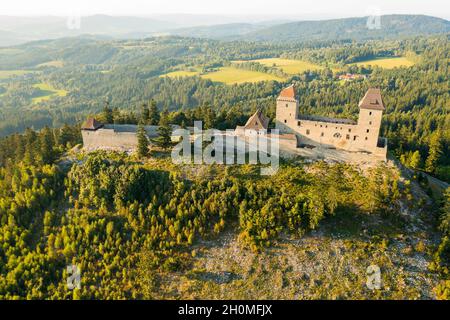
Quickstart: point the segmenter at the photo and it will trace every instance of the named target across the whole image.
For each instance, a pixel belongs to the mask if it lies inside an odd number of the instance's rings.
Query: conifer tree
[[[435,173],[438,164],[442,153],[442,149],[441,140],[439,135],[439,131],[438,131],[432,135],[430,141],[429,153],[425,164],[425,170],[430,173]]]
[[[150,102],[149,111],[149,124],[152,125],[157,125],[159,122],[159,114],[157,108],[156,101],[152,99]]]
[[[137,152],[138,156],[142,158],[148,156],[149,148],[149,144],[146,132],[142,122],[140,122],[138,127],[137,136],[138,141]]]

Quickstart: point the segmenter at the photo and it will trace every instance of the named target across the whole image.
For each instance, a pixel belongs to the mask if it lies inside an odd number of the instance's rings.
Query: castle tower
[[[280,132],[292,132],[292,128],[294,128],[296,120],[298,116],[298,101],[295,95],[295,89],[293,85],[292,85],[284,89],[283,89],[277,99],[276,110],[276,127]]]
[[[358,126],[358,131],[359,135],[357,144],[361,147],[368,150],[373,150],[377,147],[380,128],[381,124],[382,114],[385,109],[382,99],[380,89],[370,88],[359,103],[360,113],[359,111]]]

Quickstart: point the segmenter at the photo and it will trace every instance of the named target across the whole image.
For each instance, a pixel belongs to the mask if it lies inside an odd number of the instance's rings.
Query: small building
[[[269,119],[262,113],[260,109],[258,109],[248,120],[244,126],[237,126],[235,130],[236,134],[248,134],[253,135],[267,133],[269,123]]]

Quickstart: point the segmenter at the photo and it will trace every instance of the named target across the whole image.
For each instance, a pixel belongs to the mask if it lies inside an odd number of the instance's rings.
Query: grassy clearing
[[[253,62],[257,62],[270,67],[276,67],[284,72],[288,74],[296,74],[301,73],[307,70],[319,70],[325,68],[322,66],[305,61],[300,60],[296,60],[277,58],[268,58],[266,59],[262,59],[252,60]],[[238,63],[241,61],[235,61]]]
[[[209,79],[215,82],[220,82],[228,84],[238,84],[248,82],[271,81],[269,80],[278,81],[284,81],[284,79],[276,76],[265,73],[234,68],[232,67],[221,67],[218,71],[205,74],[200,76],[203,78]]]
[[[46,83],[37,83],[39,84],[34,84],[33,87],[39,89],[40,91],[39,95],[33,98],[32,101],[33,104],[39,103],[43,101],[46,101],[54,97],[58,96],[63,97],[67,95],[68,91],[61,89],[57,89]]]
[[[26,74],[33,73],[36,71],[28,70],[0,70],[0,80],[2,79],[6,79],[11,77],[20,76]]]
[[[364,66],[377,66],[386,69],[392,69],[398,67],[410,67],[414,65],[414,62],[409,59],[405,57],[395,57],[391,58],[378,58],[354,63],[351,65]]]
[[[59,60],[52,60],[54,61],[50,61],[43,63],[39,64],[35,67],[55,67],[60,68],[64,66],[64,65],[63,61]]]

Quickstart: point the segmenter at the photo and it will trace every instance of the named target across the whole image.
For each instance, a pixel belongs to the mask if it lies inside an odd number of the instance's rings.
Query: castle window
[[[349,127],[348,132],[351,132],[351,128],[350,129]]]
[[[369,115],[372,115],[372,112],[369,112]]]
[[[372,123],[372,121],[369,121],[369,125],[373,124]]]
[[[284,123],[287,123],[287,120],[285,118]]]
[[[348,140],[350,139],[350,135],[348,133],[346,136],[347,141]]]
[[[340,133],[336,133],[332,136],[335,138],[340,138],[341,136],[341,134]]]
[[[325,127],[326,128],[328,128],[327,124]]]
[[[367,129],[366,132],[369,133],[369,129]]]
[[[322,125],[319,126],[322,128]]]
[[[321,132],[321,137],[325,136],[324,135],[324,132]]]
[[[288,104],[286,104],[286,107],[288,107]]]
[[[308,135],[310,134],[310,130],[308,128],[306,131],[307,136]]]
[[[298,121],[298,126],[301,126],[301,121]]]
[[[365,136],[365,140],[368,140],[367,136],[366,138]]]
[[[353,138],[354,142],[355,141],[357,137],[356,134]]]

